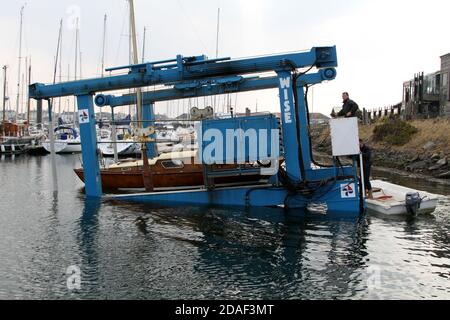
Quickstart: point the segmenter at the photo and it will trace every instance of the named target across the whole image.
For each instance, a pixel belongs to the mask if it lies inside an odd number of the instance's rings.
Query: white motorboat
[[[119,157],[129,156],[133,156],[137,155],[141,153],[141,149],[140,144],[135,142],[132,138],[130,129],[127,127],[116,127],[116,140],[117,152]],[[98,148],[102,151],[103,156],[108,157],[114,157],[114,144],[111,131],[103,129],[98,132]]]
[[[439,195],[404,187],[379,180],[371,181],[373,190],[373,199],[366,199],[367,209],[371,212],[387,215],[399,215],[408,214],[412,215],[419,214],[428,214],[434,212],[438,203]]]
[[[80,153],[82,150],[80,137],[76,129],[69,127],[64,126],[60,126],[54,130],[55,138],[55,152],[58,154],[65,154]],[[43,143],[43,147],[49,152],[51,152],[50,140],[48,139]]]
[[[140,146],[132,140],[124,140],[116,142],[118,156],[122,157],[125,156],[134,156],[140,154],[141,150]],[[99,142],[98,147],[101,151],[104,157],[113,157],[114,155],[114,147],[113,143],[105,143]]]

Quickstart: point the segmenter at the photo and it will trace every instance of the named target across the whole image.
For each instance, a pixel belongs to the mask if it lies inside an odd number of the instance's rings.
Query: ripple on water
[[[4,183],[3,196],[0,207],[0,298],[63,299],[299,299],[383,299],[450,298],[450,268],[449,230],[450,197],[443,197],[434,215],[413,219],[368,216],[361,221],[330,220],[323,217],[294,218],[280,209],[256,209],[248,210],[192,207],[168,208],[138,204],[126,204],[107,201],[99,203],[85,201],[80,191],[81,186],[71,169],[78,165],[78,156],[58,157],[58,167],[60,190],[56,198],[49,189],[50,181],[48,158],[23,158],[18,161],[0,161],[0,180]],[[78,265],[82,271],[82,290],[78,292],[67,291],[67,266]]]

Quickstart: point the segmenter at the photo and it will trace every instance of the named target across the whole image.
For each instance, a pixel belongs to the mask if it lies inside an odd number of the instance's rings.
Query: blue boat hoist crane
[[[151,127],[154,122],[154,106],[155,102],[277,88],[280,96],[281,120],[273,115],[255,115],[225,119],[209,119],[201,121],[199,136],[199,159],[206,169],[213,164],[270,161],[272,168],[259,169],[263,175],[270,176],[266,184],[215,187],[206,183],[203,188],[118,195],[112,196],[118,200],[176,204],[212,205],[301,208],[316,204],[325,205],[329,213],[358,216],[365,208],[364,192],[360,192],[357,164],[357,156],[353,157],[353,166],[342,166],[338,160],[333,166],[320,166],[313,160],[309,127],[309,113],[305,94],[309,86],[326,81],[334,80],[336,76],[337,58],[336,47],[317,47],[305,52],[285,54],[233,60],[229,58],[209,59],[205,56],[188,57],[178,56],[174,59],[107,69],[109,71],[128,70],[127,74],[48,85],[37,83],[30,86],[30,97],[39,101],[48,100],[50,111],[52,97],[75,96],[78,103],[86,197],[98,198],[103,196],[98,155],[94,103],[100,107],[113,107],[136,104],[136,94],[113,96],[96,93],[151,86],[165,85],[166,89],[142,93],[143,114],[143,127]],[[240,140],[236,130],[243,132],[254,132],[258,145],[256,153],[251,155],[251,146],[246,145],[247,134]],[[149,142],[148,153],[149,159],[155,156],[153,144]],[[213,178],[224,173],[205,170],[205,174]],[[226,137],[232,131],[238,143]],[[278,135],[260,135],[261,132],[278,132]],[[261,77],[257,74],[272,72],[273,76]],[[261,153],[261,145],[272,151]],[[246,174],[240,171],[234,174]],[[218,138],[222,134],[225,138]]]

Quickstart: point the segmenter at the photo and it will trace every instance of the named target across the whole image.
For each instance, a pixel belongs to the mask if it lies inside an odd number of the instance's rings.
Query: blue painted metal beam
[[[294,83],[293,85],[292,73],[289,71],[278,72],[278,84],[281,109],[281,113],[283,132],[283,147],[286,166],[286,171],[290,180],[295,184],[301,182],[304,178],[300,161],[301,155],[300,142],[297,137],[297,123],[294,100],[293,89]]]
[[[212,79],[200,81],[194,81],[176,84],[173,88],[146,92],[142,93],[143,104],[149,104],[157,102],[168,101],[196,97],[209,96],[233,93],[254,91],[277,88],[279,85],[279,81],[278,77],[271,77],[261,78],[257,77],[247,78],[237,76],[235,77],[228,77]],[[127,94],[119,96],[107,95],[100,94],[95,97],[95,104],[100,107],[108,106],[115,107],[131,105],[136,104],[136,94]],[[301,75],[297,81],[297,86],[303,86],[317,84],[326,81],[333,80],[336,76],[336,70],[333,68],[327,68],[316,73]]]
[[[82,145],[82,153],[85,181],[86,196],[95,198],[97,197],[101,197],[102,193],[102,189],[100,172],[97,149],[97,144],[96,123],[93,99],[93,95],[82,95],[77,96],[77,100],[79,115],[80,130]]]
[[[144,104],[182,99],[196,97],[208,96],[240,92],[244,92],[276,88],[278,84],[278,77],[260,78],[255,78],[247,79],[240,77],[229,78],[215,79],[207,82],[203,81],[196,81],[179,84],[170,89],[166,89],[154,91],[144,92],[142,98]],[[135,104],[136,98],[136,94],[126,94],[121,96],[103,95],[97,95],[95,99],[96,105],[100,107],[107,106],[115,107]]]
[[[312,161],[310,153],[310,148],[309,127],[308,116],[305,111],[306,109],[304,95],[305,94],[303,86],[300,86],[295,89],[297,98],[296,118],[298,122],[298,126],[297,126],[299,141],[299,146],[301,151],[300,160],[303,164],[303,168],[305,171],[311,169]]]
[[[151,64],[143,64],[135,66],[131,66],[129,74],[102,78],[82,80],[51,85],[37,83],[30,86],[30,97],[36,99],[45,99],[66,96],[86,94],[147,86],[213,77],[220,77],[230,75],[240,75],[270,71],[291,70],[315,66],[319,68],[332,68],[337,66],[337,55],[335,46],[314,48],[307,52],[277,55],[236,60],[222,61],[213,60],[200,63],[201,59],[186,62],[181,55],[177,57],[177,64],[166,68],[157,68]]]

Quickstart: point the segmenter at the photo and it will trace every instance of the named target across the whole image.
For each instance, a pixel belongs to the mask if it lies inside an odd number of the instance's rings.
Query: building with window
[[[424,73],[415,74],[413,79],[412,79],[403,83],[403,92],[402,113],[405,119],[429,118],[433,118],[445,116],[450,117],[450,100],[449,96],[450,92],[449,84],[450,72],[450,54],[441,57],[441,70],[437,72],[424,75]]]
[[[447,117],[450,117],[450,53],[441,57],[441,81],[440,98],[441,114]]]

